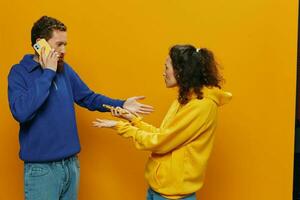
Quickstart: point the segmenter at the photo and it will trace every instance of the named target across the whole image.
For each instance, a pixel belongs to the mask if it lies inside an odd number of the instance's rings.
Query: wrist
[[[52,67],[48,66],[47,66],[43,68],[45,69],[49,69],[55,72],[56,72],[56,69]]]
[[[131,124],[134,125],[135,125],[141,122],[142,118],[137,116],[133,116],[131,120],[130,121]]]
[[[115,126],[110,127],[113,128],[111,129],[117,130],[121,127],[124,122],[120,121],[116,121],[116,122]]]

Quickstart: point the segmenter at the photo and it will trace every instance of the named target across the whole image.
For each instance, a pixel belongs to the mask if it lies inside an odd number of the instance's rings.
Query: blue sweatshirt
[[[86,85],[68,64],[64,64],[64,69],[62,73],[57,73],[49,69],[42,69],[40,65],[33,60],[33,55],[25,55],[19,64],[13,66],[8,76],[8,94],[10,109],[14,118],[19,122],[20,126],[19,136],[20,148],[20,158],[26,162],[47,162],[60,160],[76,154],[80,151],[80,146],[77,129],[74,106],[74,102],[79,105],[92,111],[97,110],[103,112],[108,111],[101,106],[104,104],[123,107],[124,101],[112,99],[92,91]]]

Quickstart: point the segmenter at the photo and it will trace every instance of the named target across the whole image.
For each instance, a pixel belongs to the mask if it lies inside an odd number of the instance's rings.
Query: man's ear
[[[41,38],[37,38],[36,40],[36,44],[40,39],[41,41]]]

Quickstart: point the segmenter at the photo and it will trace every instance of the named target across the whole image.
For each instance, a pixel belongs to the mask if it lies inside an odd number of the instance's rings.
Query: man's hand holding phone
[[[41,51],[41,53],[39,57],[39,62],[44,69],[50,69],[56,72],[57,70],[57,65],[59,58],[59,53],[57,52],[53,49],[52,48],[47,56],[45,52],[45,47],[43,47]]]
[[[59,59],[60,54],[53,49],[52,49],[48,42],[44,39],[40,39],[37,43],[33,45],[33,47],[39,55],[39,62],[44,69],[47,68],[52,70],[56,72],[57,70],[57,63]]]

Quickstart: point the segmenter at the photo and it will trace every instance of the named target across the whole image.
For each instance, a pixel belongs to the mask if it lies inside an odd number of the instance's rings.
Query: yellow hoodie
[[[217,88],[203,88],[203,99],[198,99],[194,98],[185,105],[182,106],[177,100],[174,101],[161,124],[160,128],[155,127],[142,121],[136,117],[131,123],[127,122],[119,121],[115,128],[119,134],[126,138],[131,137],[133,140],[137,149],[152,151],[152,153],[146,165],[145,176],[151,188],[165,197],[171,199],[176,199],[181,198],[195,192],[201,188],[203,184],[205,171],[212,148],[214,136],[214,132],[217,120],[217,107],[226,103],[230,100],[232,96],[230,92],[225,92]]]

